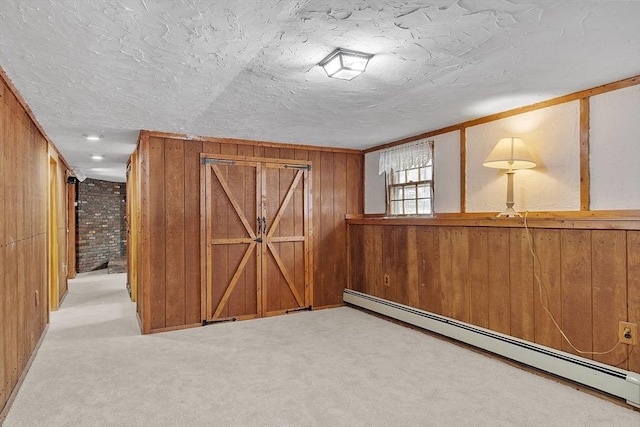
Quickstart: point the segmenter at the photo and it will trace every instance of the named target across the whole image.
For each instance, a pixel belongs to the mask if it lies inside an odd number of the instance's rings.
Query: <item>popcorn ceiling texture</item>
[[[95,178],[124,180],[124,163],[134,148],[138,129],[145,129],[208,136],[230,137],[342,147],[364,148],[496,112],[482,106],[498,97],[513,96],[509,109],[631,76],[639,72],[640,2],[626,1],[574,0],[561,2],[488,0],[384,1],[227,0],[223,1],[173,0],[4,0],[0,2],[0,63],[70,164]],[[350,82],[331,80],[316,64],[337,46],[375,54],[365,74]],[[89,147],[81,134],[100,131],[106,138]],[[92,163],[88,155],[95,150],[106,155],[100,165]]]

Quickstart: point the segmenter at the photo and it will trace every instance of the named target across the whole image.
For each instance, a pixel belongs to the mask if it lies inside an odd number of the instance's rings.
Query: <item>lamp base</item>
[[[514,210],[512,207],[509,207],[497,215],[497,217],[522,217],[522,215]]]

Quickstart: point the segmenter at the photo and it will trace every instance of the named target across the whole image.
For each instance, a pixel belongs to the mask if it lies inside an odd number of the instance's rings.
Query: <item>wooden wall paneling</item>
[[[597,352],[607,351],[615,346],[618,341],[618,321],[627,321],[627,262],[626,231],[620,230],[592,230],[592,252],[591,261],[592,277],[593,349]],[[594,355],[594,360],[627,369],[627,360],[626,349],[624,345],[618,345],[613,352],[603,355]]]
[[[387,289],[392,291],[389,299],[407,305],[409,297],[409,289],[411,286],[408,279],[408,237],[408,227],[399,227],[401,228],[391,227],[393,231],[391,237],[392,246],[389,251],[385,253],[385,256],[391,258],[392,262],[389,274],[391,278],[391,286]]]
[[[187,141],[184,145],[184,232],[185,240],[184,244],[185,270],[184,282],[185,288],[185,324],[195,324],[201,322],[200,253],[200,191],[199,156],[202,151],[202,141]]]
[[[268,297],[267,302],[266,312],[274,312],[281,309],[285,305],[281,298],[286,298],[283,288],[287,287],[286,282],[272,256],[270,255],[263,258],[263,261],[268,263],[267,269],[268,275],[265,283]],[[271,173],[267,173],[265,189],[263,189],[263,202],[267,207],[267,212],[266,216],[268,220],[267,228],[267,232],[271,231],[272,223],[272,219],[276,216],[278,208],[287,191],[286,184],[283,182],[281,187],[281,181],[285,181],[284,176],[280,180],[280,171],[271,171]],[[268,158],[279,158],[280,154],[280,148],[266,147],[264,153]]]
[[[248,145],[238,145],[237,148],[237,155],[249,157],[256,157],[254,153],[254,146]]]
[[[279,252],[280,259],[286,267],[294,266],[293,270],[287,272],[295,287],[298,291],[302,298],[304,298],[304,288],[299,285],[304,284],[304,280],[301,280],[300,274],[304,274],[297,267],[304,269],[304,262],[296,263],[295,243],[289,242],[283,242],[275,246]],[[295,193],[286,207],[285,214],[281,218],[275,236],[291,236],[295,235],[296,222],[301,222],[303,217],[301,204],[296,211]],[[283,169],[278,170],[279,178],[279,203],[274,214],[274,216],[287,195],[296,175],[295,170]],[[280,309],[297,306],[297,302],[292,294],[284,277],[280,273],[280,292],[281,298]],[[280,158],[285,159],[294,159],[295,154],[295,150],[290,148],[281,148],[279,154]],[[301,187],[297,186],[298,195]]]
[[[140,246],[139,259],[140,264],[138,301],[137,306],[142,326],[143,333],[151,333],[151,266],[152,262],[151,255],[151,200],[150,167],[149,163],[150,159],[150,138],[142,134],[138,149],[139,173],[140,221],[140,237],[139,242]]]
[[[26,300],[28,289],[28,271],[30,267],[30,260],[28,258],[28,240],[24,239],[17,242],[17,276],[18,282],[16,286],[17,290],[17,303],[14,309],[16,311],[17,323],[16,336],[18,372],[21,372],[25,366],[28,359],[24,357],[28,351],[26,335],[27,333],[27,300]]]
[[[26,224],[27,206],[27,195],[25,189],[24,173],[26,165],[25,164],[27,142],[25,137],[26,133],[24,117],[25,113],[22,111],[16,111],[14,116],[16,121],[19,125],[14,129],[14,140],[16,144],[15,151],[15,161],[13,171],[13,179],[15,182],[15,202],[18,213],[17,218],[16,234],[13,236],[18,243],[25,238],[26,233],[25,228]]]
[[[256,146],[253,146],[253,156],[256,157],[266,157],[264,154],[264,147],[258,145],[254,145]]]
[[[243,212],[250,224],[254,224],[256,215],[256,179],[255,168],[247,168],[234,167],[229,168],[228,185],[242,208]],[[257,301],[257,293],[255,289],[257,267],[253,263],[253,257],[244,269],[245,270],[229,300],[230,312],[235,315],[247,313],[247,307],[256,307]],[[235,273],[236,266],[240,264],[248,245],[234,245],[229,248],[230,273]],[[246,231],[238,216],[230,213],[228,220],[228,229],[233,236],[246,236]],[[236,145],[236,154],[244,147]]]
[[[462,213],[466,212],[466,169],[467,171],[466,162],[466,127],[461,125],[460,130],[460,195],[460,212]]]
[[[590,208],[590,167],[589,163],[590,149],[590,111],[589,107],[590,103],[589,97],[580,98],[580,209],[587,212]]]
[[[364,200],[364,193],[362,190],[363,168],[364,156],[361,154],[348,154],[346,157],[346,172],[347,176],[346,181],[347,206],[345,212],[350,214],[363,212]]]
[[[132,204],[135,197],[133,193],[134,183],[134,177],[132,167],[136,153],[136,151],[134,151],[129,158],[126,171],[126,248],[126,285],[130,293],[131,301],[136,302],[134,272],[138,270],[133,268],[135,262],[134,260],[133,249],[137,246],[134,241],[136,235],[132,230],[135,225],[135,220],[134,215],[132,212]]]
[[[7,165],[5,159],[5,147],[7,144],[6,130],[9,122],[5,120],[6,109],[5,92],[4,83],[0,82],[0,204],[4,207],[8,206],[8,202],[5,198],[5,186]],[[5,308],[5,302],[8,298],[7,291],[8,285],[6,280],[5,271],[6,260],[5,256],[6,250],[5,214],[6,209],[0,209],[0,324],[7,325],[9,313]],[[9,394],[5,378],[5,348],[7,344],[5,342],[5,329],[3,326],[0,331],[0,412],[8,399]]]
[[[382,281],[381,297],[393,301],[397,301],[395,289],[398,285],[396,281],[394,249],[394,233],[395,227],[380,227],[381,241],[381,254],[380,258],[382,267],[383,280]],[[403,287],[406,284],[402,284]]]
[[[165,256],[166,237],[165,230],[165,181],[164,158],[164,140],[160,138],[149,138],[148,168],[149,178],[148,182],[149,192],[149,248],[148,252],[150,268],[149,282],[150,288],[150,299],[151,329],[160,329],[166,327],[166,276],[165,267],[166,263]]]
[[[5,348],[4,349],[4,359],[6,390],[10,392],[16,384],[19,376],[18,367],[18,323],[16,307],[18,303],[18,288],[17,245],[18,219],[20,208],[15,202],[18,198],[17,183],[15,179],[9,179],[4,181],[5,191],[5,201],[9,202],[10,209],[5,209],[5,232],[7,236],[6,241],[7,246],[5,274],[4,280],[6,288],[5,292],[4,309],[8,316],[8,320],[3,326]],[[10,124],[5,130],[5,157],[8,170],[13,170],[18,161],[17,156],[17,147],[19,143],[16,130],[20,126],[16,113],[17,102],[13,96],[9,104],[6,119]]]
[[[376,292],[375,264],[374,251],[376,246],[374,242],[374,227],[364,226],[362,234],[362,245],[355,244],[359,241],[354,239],[353,251],[362,250],[362,263],[360,266],[354,261],[352,265],[353,269],[359,272],[360,277],[362,277],[362,283],[354,283],[354,289],[377,296],[379,296]]]
[[[76,199],[76,193],[77,187],[76,183],[69,183],[67,186],[67,219],[68,217],[67,240],[67,262],[68,266],[67,271],[67,278],[70,279],[75,278],[76,274],[76,205],[75,207]]]
[[[319,212],[319,218],[320,222],[316,242],[318,245],[318,258],[315,258],[316,265],[320,265],[319,272],[319,279],[315,281],[314,294],[314,301],[317,306],[329,305],[331,300],[331,290],[336,279],[335,274],[334,251],[336,246],[334,242],[335,237],[332,232],[332,227],[334,223],[334,207],[333,203],[334,179],[334,166],[332,153],[322,152],[320,154],[319,176],[315,186],[316,191],[319,191],[320,196],[320,200],[316,207],[315,212]]]
[[[186,324],[185,307],[185,236],[184,232],[185,216],[184,183],[185,179],[184,158],[184,143],[178,140],[170,139],[164,139],[164,187],[165,195],[164,199],[165,225],[165,252],[164,257],[165,261],[166,327],[182,325]]]
[[[257,205],[258,201],[256,193],[257,185],[256,167],[233,166],[227,168],[227,184],[233,197],[248,221],[254,230],[258,211]],[[255,257],[251,257],[245,268],[228,300],[229,316],[236,316],[257,313],[257,303],[258,293],[256,288],[257,278],[257,266]],[[227,250],[228,264],[228,282],[233,277],[249,245],[245,244],[241,245],[228,245]],[[226,215],[226,231],[231,238],[247,236],[247,232],[238,215],[232,208],[228,208]],[[279,183],[278,171],[274,171],[272,178],[277,190]],[[276,297],[273,301],[267,301],[278,304],[280,298]],[[276,273],[268,268],[268,274]]]
[[[331,285],[327,290],[327,298],[324,302],[325,305],[334,305],[342,303],[342,293],[346,285],[347,272],[345,258],[342,254],[347,244],[346,235],[347,233],[344,215],[348,211],[347,198],[348,182],[349,176],[347,172],[347,154],[343,153],[333,153],[333,196],[332,200],[333,206],[333,222],[331,226],[333,238],[333,247],[331,251],[332,262],[334,265],[334,273],[335,279],[329,284]]]
[[[17,299],[15,308],[17,317],[17,337],[18,373],[22,372],[28,359],[24,356],[28,350],[26,337],[27,331],[27,312],[28,272],[30,260],[28,259],[29,217],[32,208],[26,186],[28,180],[27,175],[31,169],[27,163],[29,154],[30,142],[29,132],[30,128],[27,114],[22,109],[18,114],[20,126],[17,130],[17,159],[14,175],[17,182],[17,200],[19,212],[16,243],[17,267]]]
[[[419,250],[418,262],[419,266],[418,274],[419,280],[419,303],[418,307],[427,311],[438,313],[442,313],[442,294],[440,282],[440,265],[439,232],[436,228],[430,227],[419,227],[417,231],[416,240],[416,246]]]
[[[313,270],[311,273],[313,277],[313,302],[314,306],[320,306],[320,301],[318,298],[320,294],[320,290],[318,288],[322,287],[322,264],[320,252],[322,246],[321,235],[322,196],[321,198],[322,186],[321,174],[322,170],[322,159],[320,151],[308,151],[308,160],[311,161],[311,181],[313,188],[310,197],[310,215],[311,213],[310,236],[313,244],[310,250],[310,255],[313,260]]]
[[[372,235],[371,237],[372,247],[365,247],[366,253],[370,255],[368,260],[367,258],[367,267],[373,265],[372,272],[374,277],[368,277],[366,281],[373,283],[373,287],[374,295],[384,298],[386,287],[384,280],[385,271],[383,262],[385,258],[383,234],[384,227],[377,226],[372,228]],[[366,235],[365,245],[368,245],[369,240]]]
[[[220,154],[221,144],[218,142],[204,141],[206,142],[202,142],[202,152],[205,153],[216,154]]]
[[[17,147],[14,173],[17,209],[18,213],[17,218],[16,239],[17,282],[14,286],[16,294],[14,309],[16,318],[15,342],[17,346],[17,372],[19,376],[25,365],[26,361],[24,357],[25,351],[25,340],[26,326],[25,304],[27,275],[26,244],[28,234],[27,227],[27,218],[28,212],[31,208],[25,186],[26,182],[26,172],[30,169],[24,160],[28,154],[28,125],[25,112],[19,110],[16,115],[20,125],[16,130],[16,137]]]
[[[489,256],[488,237],[488,230],[485,228],[474,228],[469,230],[468,249],[469,258],[468,261],[469,299],[470,310],[469,317],[469,322],[480,327],[489,328],[489,267],[488,260]]]
[[[469,271],[469,243],[468,228],[460,227],[454,227],[451,231],[451,317],[466,322],[470,322],[470,294]]]
[[[511,335],[530,341],[534,341],[535,337],[535,323],[533,289],[533,258],[530,251],[526,230],[521,228],[512,228],[510,231],[510,291]]]
[[[182,160],[184,176],[183,188],[184,242],[185,319],[183,323],[192,325],[192,320],[187,320],[189,307],[201,302],[202,289],[193,299],[196,303],[189,303],[189,297],[195,293],[188,290],[197,279],[201,271],[189,267],[188,253],[194,251],[199,233],[186,232],[194,221],[186,216],[195,211],[199,218],[199,199],[196,208],[190,209],[198,195],[193,196],[193,200],[189,201],[187,196],[188,180],[197,180],[195,173],[189,179],[188,157],[196,155],[197,148],[187,148],[191,144],[197,144],[201,153],[242,155],[248,157],[285,158],[308,160],[312,162],[311,181],[315,187],[310,200],[301,202],[309,204],[311,213],[311,232],[314,239],[308,258],[314,260],[313,282],[321,284],[314,287],[314,307],[339,305],[342,301],[342,290],[347,282],[347,263],[344,253],[346,242],[346,228],[343,216],[352,209],[362,211],[363,191],[351,183],[359,183],[362,172],[362,153],[336,152],[325,150],[307,150],[302,147],[289,147],[282,145],[235,143],[231,140],[219,141],[212,139],[198,141],[170,138],[180,141],[183,145],[184,156]],[[164,275],[168,282],[158,283],[151,278],[160,276],[156,258],[151,254],[156,244],[164,245],[171,237],[169,222],[165,212],[158,214],[152,205],[162,193],[162,201],[167,207],[170,189],[165,189],[166,184],[152,188],[153,174],[159,172],[153,168],[160,159],[152,150],[155,141],[163,141],[163,136],[142,132],[138,154],[141,167],[138,175],[148,179],[141,179],[141,243],[140,258],[144,258],[142,253],[146,250],[149,259],[148,274],[142,279],[151,295],[148,313],[153,316],[151,331],[161,330],[172,326],[165,319],[172,309],[169,295],[172,291],[168,276],[172,267],[168,263]],[[278,244],[284,257],[300,257],[298,244]],[[165,295],[165,316],[158,316],[161,294]],[[169,175],[168,164],[172,162],[162,157],[163,170],[161,175]],[[162,216],[164,230],[159,231],[153,221],[158,221],[158,216]],[[299,227],[298,220],[294,217],[293,224],[283,223],[283,227]],[[186,249],[189,242],[188,234],[195,234],[191,250]],[[304,271],[292,272],[293,277],[304,276]],[[138,304],[139,311],[144,313],[146,304]],[[297,192],[293,199],[293,204],[299,204]],[[196,279],[186,277],[193,270]],[[145,158],[142,151],[147,151],[147,161],[144,167]],[[168,248],[165,252],[165,258],[169,258]],[[146,138],[148,149],[143,147]],[[145,234],[149,241],[144,245]],[[146,324],[142,315],[142,324]]]
[[[0,73],[0,202],[2,206],[0,215],[0,420],[7,413],[2,411],[26,368],[29,360],[46,326],[49,306],[48,247],[49,157],[50,148],[47,140],[21,102]],[[60,250],[58,281],[63,293],[66,289],[67,244],[66,239],[66,187],[64,182],[67,166],[55,147],[51,147],[59,166],[53,173],[57,193],[56,202],[60,207],[54,211],[61,221],[55,230],[61,237],[52,243],[52,247]]]
[[[438,240],[439,246],[438,251],[440,255],[439,273],[439,280],[441,292],[441,314],[448,317],[453,317],[453,311],[454,289],[452,264],[453,256],[452,227],[442,227],[438,229]]]
[[[260,253],[258,246],[255,250],[256,256],[252,257],[245,268],[244,273],[244,285],[245,289],[244,304],[247,308],[251,307],[251,311],[246,312],[259,314],[264,312],[265,308],[263,302],[264,296],[262,293],[262,283],[259,283],[258,276],[259,259],[266,262],[264,255]],[[258,182],[259,176],[263,171],[262,165],[257,165],[257,167],[246,171],[244,178],[244,211],[247,217],[247,221],[252,225],[257,236],[257,218],[260,214],[259,207],[262,202],[261,195],[262,183]],[[239,145],[238,148],[239,152],[244,147]],[[243,235],[247,233],[244,230]]]
[[[139,240],[140,235],[138,227],[139,215],[138,217],[139,195],[139,190],[138,183],[139,179],[138,160],[138,150],[135,150],[130,157],[127,174],[126,197],[126,202],[127,216],[126,220],[127,228],[127,240],[126,244],[127,258],[127,283],[132,301],[137,303],[138,295],[138,277],[139,267],[138,248],[140,247]]]
[[[297,189],[293,200],[296,214],[295,224],[294,228],[298,236],[304,234],[310,236],[311,219],[313,207],[310,198],[312,194],[311,181],[312,172],[308,172],[300,187]],[[310,267],[313,263],[312,254],[313,240],[309,237],[306,249],[303,243],[297,243],[295,247],[295,255],[296,259],[302,258],[304,260],[302,264],[302,269],[296,272],[296,280],[302,283],[307,283],[302,296],[310,305],[314,306],[313,295],[313,275],[310,271]],[[293,159],[307,161],[309,161],[308,150],[294,149]],[[305,193],[303,188],[307,188],[310,190]]]
[[[37,158],[34,162],[36,166],[36,173],[38,177],[38,191],[36,200],[37,212],[37,237],[38,257],[35,265],[39,265],[37,277],[39,288],[38,300],[39,310],[38,340],[42,335],[49,321],[48,298],[47,263],[47,217],[48,169],[48,151],[46,139],[38,133],[37,143],[38,142]]]
[[[491,248],[488,261],[489,275],[488,298],[490,302],[489,311],[489,328],[495,331],[507,334],[511,332],[510,285],[510,271],[509,267],[510,247],[509,229],[505,228],[487,228],[488,247]]]
[[[371,227],[367,227],[352,225],[348,227],[349,245],[347,251],[347,256],[349,256],[349,267],[348,288],[365,293],[370,293],[367,284],[365,272],[366,255],[365,248],[366,248],[365,233],[367,233],[369,238],[371,237],[370,231]]]
[[[236,144],[231,144],[225,143],[220,145],[220,152],[221,154],[232,155],[237,155],[238,153],[238,145]]]
[[[212,291],[210,297],[212,304],[206,318],[211,318],[216,311],[218,306],[223,299],[226,286],[219,286],[218,283],[226,284],[230,283],[232,275],[229,268],[229,251],[227,245],[220,245],[221,247],[211,248],[211,267],[208,279],[212,284]],[[212,238],[228,238],[232,236],[229,232],[228,224],[230,215],[236,215],[232,212],[229,212],[229,204],[227,195],[213,172],[209,173],[211,189],[211,207],[213,220],[210,228]],[[230,305],[227,303],[219,313],[219,318],[226,318],[232,315],[229,311]],[[228,182],[228,166],[219,166],[220,174],[224,180]],[[210,245],[210,241],[207,236],[205,245]]]
[[[538,261],[534,267],[538,279],[534,279],[534,302],[535,324],[535,342],[547,346],[555,348],[561,348],[563,339],[551,316],[560,324],[562,317],[561,266],[560,229],[537,229],[532,231],[532,237]]]
[[[68,270],[67,256],[68,252],[67,245],[67,229],[66,186],[66,178],[67,174],[62,161],[59,158],[57,171],[58,175],[57,185],[58,183],[57,194],[58,200],[57,204],[58,208],[58,251],[59,263],[58,272],[59,294],[59,304],[66,296],[68,291],[67,268]]]
[[[628,314],[627,321],[640,325],[640,231],[627,231],[627,266],[628,270],[627,277],[627,300]],[[628,354],[628,370],[640,373],[640,345],[631,346],[627,345],[623,345]]]
[[[406,258],[407,274],[406,281],[407,285],[406,304],[414,307],[418,307],[420,303],[420,289],[419,270],[420,264],[418,260],[418,253],[420,250],[417,245],[417,232],[416,227],[407,227],[406,244]]]
[[[8,237],[9,233],[5,226],[8,208],[0,209],[0,321],[2,325],[8,325],[10,321],[11,312],[8,308],[9,300],[9,282],[7,278],[8,256]],[[5,195],[7,181],[6,176],[9,166],[7,149],[9,145],[9,109],[7,105],[8,92],[5,95],[5,86],[2,82],[0,87],[0,201],[3,207],[8,206],[9,199]],[[10,394],[11,390],[10,382],[7,370],[9,363],[7,349],[9,345],[8,334],[8,327],[1,327],[0,332],[0,409],[3,408]]]
[[[561,257],[562,269],[561,273],[562,295],[562,320],[561,325],[564,332],[575,347],[581,351],[592,352],[592,313],[591,240],[591,230],[568,230],[562,229],[561,234]],[[563,342],[561,350],[575,354],[579,354],[567,342]],[[592,358],[590,354],[581,354],[585,357]]]

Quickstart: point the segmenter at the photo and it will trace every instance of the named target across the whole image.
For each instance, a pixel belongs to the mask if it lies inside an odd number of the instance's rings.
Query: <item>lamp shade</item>
[[[492,168],[513,170],[531,168],[537,166],[532,156],[521,138],[513,137],[501,138],[482,164],[483,166]]]

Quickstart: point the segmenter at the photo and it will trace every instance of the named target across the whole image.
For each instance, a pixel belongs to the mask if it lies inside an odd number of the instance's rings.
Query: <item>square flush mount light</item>
[[[374,55],[364,53],[340,48],[337,48],[318,64],[324,68],[328,76],[334,78],[346,80],[351,80],[365,71],[368,62]]]

